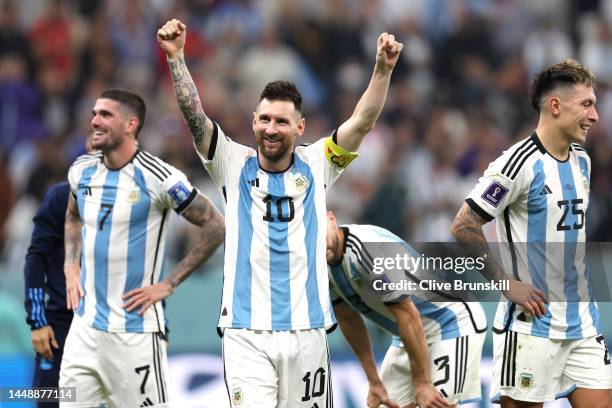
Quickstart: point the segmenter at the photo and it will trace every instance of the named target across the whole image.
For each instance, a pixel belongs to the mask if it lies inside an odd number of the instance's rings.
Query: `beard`
[[[279,139],[277,145],[272,148],[266,146],[266,140],[264,137],[260,137],[259,147],[259,151],[263,157],[272,162],[278,161],[282,159],[287,156],[287,153],[291,151],[291,146],[287,144],[287,140]]]

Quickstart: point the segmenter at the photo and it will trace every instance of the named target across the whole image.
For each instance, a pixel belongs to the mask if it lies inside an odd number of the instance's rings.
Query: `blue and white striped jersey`
[[[418,253],[408,244],[388,230],[372,225],[344,225],[343,227],[345,235],[344,252],[341,263],[335,266],[329,266],[330,286],[333,301],[341,300],[381,328],[394,336],[393,345],[402,346],[395,318],[386,305],[400,302],[407,297],[405,292],[399,291],[390,292],[369,290],[366,295],[364,288],[371,287],[374,281],[383,278],[382,273],[374,273],[374,259],[401,256],[419,257]],[[476,302],[448,301],[450,302],[430,301],[413,294],[409,297],[419,311],[422,320],[427,344],[485,331],[487,326],[486,317],[480,303]],[[390,255],[389,243],[399,243],[393,249]]]
[[[111,332],[164,332],[165,324],[163,307],[160,301],[148,309],[142,317],[138,315],[138,309],[129,314],[123,307],[122,295],[128,291],[158,282],[161,275],[169,214],[168,210],[173,209],[178,213],[184,210],[197,194],[183,173],[160,159],[143,151],[138,151],[133,159],[120,169],[113,170],[106,167],[101,153],[81,156],[71,166],[68,177],[72,193],[76,199],[83,224],[82,237],[81,283],[85,292],[85,296],[76,312],[90,325],[100,330]]]
[[[308,146],[300,146],[295,149],[292,163],[286,171],[274,173],[262,170],[259,165],[256,150],[239,144],[226,137],[218,125],[214,123],[214,130],[208,157],[200,156],[206,169],[225,199],[226,230],[223,291],[219,327],[242,328],[262,330],[297,330],[332,326],[335,322],[329,295],[326,259],[326,210],[325,193],[345,167],[335,163],[338,156],[326,157],[325,149],[332,143],[331,138],[324,138]]]
[[[590,160],[585,150],[575,143],[570,146],[568,159],[560,162],[548,153],[535,132],[531,136],[515,144],[490,165],[466,200],[472,209],[488,221],[497,218],[496,227],[502,258],[506,271],[547,293],[550,301],[545,318],[535,319],[521,307],[504,300],[500,302],[495,319],[494,330],[511,330],[536,336],[560,339],[575,339],[597,335],[600,331],[598,310],[588,278],[588,271],[585,261],[585,214],[589,203],[590,177]]]

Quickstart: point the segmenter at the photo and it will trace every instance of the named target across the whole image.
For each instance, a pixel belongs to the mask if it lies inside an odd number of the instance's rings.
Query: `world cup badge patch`
[[[533,375],[528,373],[521,373],[519,379],[519,384],[520,388],[525,389],[529,389],[533,387]]]
[[[481,197],[490,204],[494,207],[498,207],[500,203],[505,196],[509,190],[497,181],[493,181],[489,186]]]
[[[188,198],[190,193],[187,187],[180,181],[173,186],[168,192],[177,205],[181,204]]]
[[[136,187],[128,192],[127,198],[126,200],[128,204],[136,204],[140,199],[140,189]]]

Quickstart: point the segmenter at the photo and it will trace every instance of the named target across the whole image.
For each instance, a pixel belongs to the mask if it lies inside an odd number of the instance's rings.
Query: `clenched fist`
[[[161,48],[168,58],[174,58],[183,53],[185,43],[187,26],[179,20],[173,19],[164,24],[157,32],[157,39]]]
[[[377,44],[376,64],[376,68],[386,71],[393,69],[397,62],[400,54],[403,48],[403,44],[395,40],[395,35],[384,32],[378,37]]]

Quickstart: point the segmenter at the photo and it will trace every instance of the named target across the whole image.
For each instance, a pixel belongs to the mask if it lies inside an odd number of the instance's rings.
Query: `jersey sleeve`
[[[356,152],[351,152],[336,144],[335,140],[336,130],[331,136],[325,137],[312,144],[305,147],[304,150],[308,156],[313,158],[313,160],[323,166],[324,170],[324,179],[326,190],[333,184],[344,170],[358,155]]]
[[[228,180],[228,176],[232,168],[238,163],[244,162],[244,157],[249,155],[249,153],[252,149],[234,142],[225,134],[217,123],[213,122],[213,132],[208,153],[206,156],[196,149],[196,151],[206,170],[219,190],[223,188]]]
[[[170,176],[163,181],[160,187],[161,191],[159,196],[163,207],[173,209],[176,213],[180,213],[185,210],[197,195],[197,191],[191,184],[183,172],[168,164],[167,167],[170,171]]]
[[[508,170],[508,164],[512,159],[512,150],[508,150],[488,166],[483,175],[475,186],[471,191],[465,200],[468,205],[486,221],[490,221],[499,216],[504,210],[507,207],[518,199],[524,191],[525,185],[525,166],[516,174]]]

